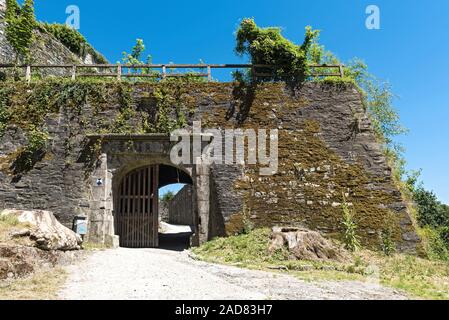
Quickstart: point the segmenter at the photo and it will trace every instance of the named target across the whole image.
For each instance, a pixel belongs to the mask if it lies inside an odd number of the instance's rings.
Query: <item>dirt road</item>
[[[302,281],[290,276],[267,272],[242,269],[238,268],[195,261],[188,256],[187,252],[152,249],[130,249],[121,248],[114,250],[98,251],[88,256],[86,260],[68,268],[69,276],[66,284],[59,294],[60,299],[166,299],[172,300],[181,299],[191,299],[195,300],[212,299],[405,299],[406,297],[392,289],[373,284],[352,281],[340,282],[312,282]]]

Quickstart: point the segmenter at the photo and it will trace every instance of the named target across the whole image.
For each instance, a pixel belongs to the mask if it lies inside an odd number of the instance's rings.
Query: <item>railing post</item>
[[[212,80],[211,70],[211,66],[209,64],[207,67],[207,71],[208,81],[211,82]]]
[[[166,67],[167,66],[163,65],[162,70],[162,79],[166,79],[166,74],[167,76],[166,71]]]
[[[76,73],[77,69],[76,65],[73,65],[72,68],[72,73],[71,77],[72,81],[75,81],[76,79]]]
[[[29,65],[27,65],[26,70],[26,80],[29,84],[31,81],[31,66]]]
[[[117,80],[120,82],[122,78],[122,66],[119,64],[117,67]]]
[[[339,65],[340,77],[343,78],[344,76],[344,70],[343,65]]]

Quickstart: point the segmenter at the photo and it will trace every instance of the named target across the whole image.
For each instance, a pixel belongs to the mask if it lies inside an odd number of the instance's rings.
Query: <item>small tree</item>
[[[175,194],[171,191],[166,192],[161,198],[161,201],[166,202],[168,202],[172,200],[175,196]]]
[[[318,35],[319,31],[315,31],[310,27],[306,27],[306,32],[305,39],[302,45],[297,45],[283,37],[281,33],[281,29],[277,27],[262,28],[258,27],[253,19],[244,19],[241,23],[236,33],[236,53],[241,56],[245,55],[249,55],[252,64],[269,65],[274,66],[273,70],[267,70],[273,75],[263,78],[268,81],[277,80],[281,80],[289,82],[299,82],[304,81],[308,74],[307,55],[314,38]]]
[[[143,40],[142,39],[138,39],[137,38],[136,43],[132,49],[130,54],[126,52],[123,52],[122,62],[125,64],[136,65],[152,64],[152,57],[153,56],[149,55],[146,57],[146,61],[142,61],[142,54],[145,52],[146,48]],[[158,73],[148,68],[144,68],[143,70],[142,68],[142,73],[147,74],[152,74],[152,73],[156,74]],[[132,73],[137,73],[137,69],[134,69],[130,71],[134,72]]]
[[[34,10],[34,0],[26,0],[21,8],[15,0],[6,0],[7,8],[5,17],[6,25],[5,34],[6,38],[13,48],[15,52],[15,63],[17,64],[20,59],[26,60],[29,59],[29,49],[33,41],[34,35],[34,30],[37,24],[36,22]]]

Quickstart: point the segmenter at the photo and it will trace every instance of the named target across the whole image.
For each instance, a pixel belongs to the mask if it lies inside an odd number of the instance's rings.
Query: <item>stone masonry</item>
[[[242,94],[236,83],[199,83],[185,84],[172,109],[180,105],[185,112],[187,129],[194,120],[201,120],[204,128],[279,129],[279,171],[273,176],[258,176],[258,166],[221,165],[205,166],[186,166],[181,169],[192,177],[194,197],[194,220],[198,244],[214,237],[239,233],[250,223],[257,227],[280,225],[305,226],[337,239],[341,236],[341,205],[344,197],[355,212],[361,240],[368,247],[379,248],[381,231],[388,226],[393,227],[393,239],[401,251],[416,252],[419,241],[400,193],[394,182],[381,146],[377,141],[359,93],[352,85],[341,86],[332,84],[306,83],[301,88],[293,90],[283,84],[262,84]],[[75,215],[84,214],[89,216],[89,237],[99,242],[114,241],[114,196],[116,186],[124,175],[131,170],[151,164],[170,164],[169,152],[171,146],[168,136],[140,135],[109,135],[99,140],[101,129],[120,118],[123,111],[122,100],[111,95],[100,105],[95,105],[94,99],[88,97],[82,105],[69,107],[63,104],[46,115],[45,125],[51,138],[45,155],[28,172],[18,173],[11,169],[15,158],[27,141],[26,134],[19,124],[10,124],[0,138],[0,208],[41,209],[53,211],[61,222],[69,226]],[[148,120],[147,116],[161,113],[153,97],[155,90],[165,85],[144,83],[131,85],[133,114],[129,121],[136,127]],[[89,169],[92,159],[86,156],[89,146],[100,141],[100,154],[93,169]],[[10,99],[11,107],[20,108],[21,99]],[[41,86],[35,83],[28,92],[15,94],[30,94]],[[104,183],[97,186],[98,179]]]

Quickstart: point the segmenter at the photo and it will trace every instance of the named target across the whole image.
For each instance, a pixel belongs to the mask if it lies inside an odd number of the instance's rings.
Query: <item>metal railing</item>
[[[73,81],[81,77],[105,77],[116,78],[119,82],[124,78],[146,78],[165,79],[171,77],[203,77],[208,79],[208,81],[212,81],[212,69],[251,69],[253,77],[270,77],[272,74],[266,70],[275,68],[274,66],[250,64],[144,64],[140,65],[118,64],[77,64],[79,65],[57,64],[52,65],[42,64],[18,65],[10,64],[0,64],[0,71],[3,69],[20,69],[25,71],[24,75],[27,82],[31,82],[32,78],[32,72],[41,69],[59,69],[65,72],[69,71],[69,75]],[[344,77],[344,65],[310,65],[311,70],[320,69],[332,70],[332,72],[311,72],[310,76],[319,77],[329,76]],[[205,72],[196,72],[192,71],[183,73],[166,72],[173,69],[194,69],[205,70]],[[81,71],[88,69],[92,70],[95,72],[85,73]],[[257,72],[262,69],[265,72]],[[153,70],[160,70],[159,73]]]

